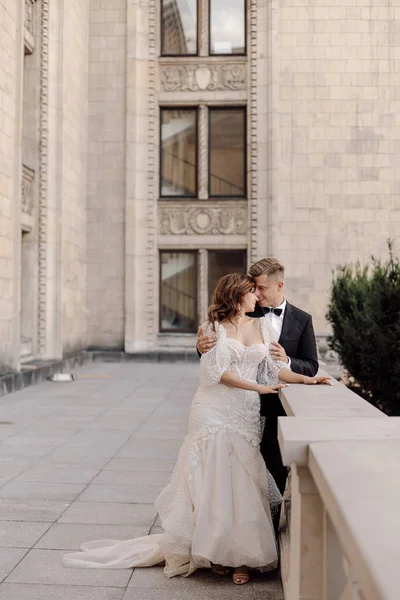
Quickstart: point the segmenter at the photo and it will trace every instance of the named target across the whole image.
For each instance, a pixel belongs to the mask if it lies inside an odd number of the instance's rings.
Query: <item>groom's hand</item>
[[[272,342],[270,346],[270,350],[271,356],[274,360],[279,360],[288,363],[289,361],[285,350],[280,344],[276,342]]]
[[[209,336],[205,335],[201,327],[198,334],[197,343],[197,347],[200,353],[203,354],[207,352],[215,346],[216,342],[216,336],[217,335],[213,334]]]

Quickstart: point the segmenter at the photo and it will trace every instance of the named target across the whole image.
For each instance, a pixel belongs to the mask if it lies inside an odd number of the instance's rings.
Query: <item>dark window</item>
[[[245,54],[246,50],[246,0],[210,0],[210,54],[217,55]]]
[[[162,5],[162,42],[161,55],[197,55],[197,0],[163,0]]]
[[[161,111],[161,163],[160,196],[165,197],[195,197],[197,193],[197,109],[163,109]]]
[[[170,252],[162,251],[160,257],[160,332],[196,332],[197,328],[197,252]]]
[[[244,197],[246,193],[246,110],[242,108],[211,108],[209,112],[209,145],[210,149],[209,170],[209,197]]]
[[[221,277],[229,273],[246,273],[247,269],[247,254],[246,250],[231,250],[229,251],[208,251],[208,282],[209,302],[211,305],[213,293],[218,282]]]

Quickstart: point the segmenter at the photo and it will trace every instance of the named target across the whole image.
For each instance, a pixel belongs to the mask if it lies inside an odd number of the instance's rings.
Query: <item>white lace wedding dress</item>
[[[189,421],[189,432],[184,441],[170,482],[156,500],[156,507],[160,516],[164,533],[125,541],[100,540],[83,544],[80,551],[64,556],[64,566],[86,568],[115,568],[148,567],[165,561],[165,574],[169,577],[177,575],[188,575],[197,569],[215,564],[236,567],[244,565],[264,570],[275,567],[277,560],[276,544],[270,512],[279,508],[281,496],[272,476],[267,471],[259,449],[260,434],[259,394],[219,384],[222,373],[227,369],[246,379],[266,382],[273,384],[278,382],[278,370],[285,364],[273,362],[269,355],[270,332],[266,319],[260,318],[264,342],[246,347],[237,340],[227,337],[225,327],[216,323],[217,343],[215,348],[202,356],[200,370],[200,384],[192,404]],[[206,324],[203,328],[210,329],[212,325]]]

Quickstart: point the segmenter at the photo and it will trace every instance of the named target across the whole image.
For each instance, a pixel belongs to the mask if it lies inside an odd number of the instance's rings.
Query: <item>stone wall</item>
[[[88,342],[90,347],[122,347],[124,338],[124,294],[125,248],[124,242],[125,198],[125,125],[126,61],[126,0],[115,0],[112,4],[105,0],[90,0],[89,94],[88,190],[88,211],[87,216],[88,250],[87,262],[88,266],[87,311],[88,325]]]
[[[87,186],[87,142],[88,108],[87,88],[88,82],[88,58],[89,0],[80,0],[80,2],[65,2],[62,22],[64,45],[62,75],[63,79],[62,94],[62,171],[63,175],[62,186],[63,191],[62,204],[62,340],[64,351],[87,347],[86,322],[86,289],[87,275],[86,252],[86,208]]]
[[[18,208],[14,205],[20,200],[20,191],[17,185],[19,175],[21,171],[20,162],[21,158],[19,146],[16,142],[20,125],[20,111],[19,98],[22,54],[18,51],[17,36],[17,21],[21,18],[19,2],[15,0],[0,0],[0,373],[16,367],[17,358],[14,346],[15,342],[15,323],[14,314],[18,309],[18,292],[16,288],[15,270],[18,257],[14,246],[15,230],[15,220]]]
[[[301,0],[273,0],[268,3],[270,15],[269,47],[271,71],[268,102],[272,160],[269,166],[271,251],[283,261],[287,268],[287,296],[313,314],[317,331],[323,332],[326,328],[324,317],[326,308],[332,268],[339,263],[359,260],[365,263],[371,254],[386,255],[386,238],[400,236],[400,186],[398,174],[398,155],[400,148],[400,5],[395,1],[373,6],[370,2],[342,0],[318,3]]]

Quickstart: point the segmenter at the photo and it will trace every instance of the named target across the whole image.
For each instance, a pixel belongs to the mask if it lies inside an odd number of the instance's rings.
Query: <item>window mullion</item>
[[[198,268],[199,274],[199,296],[198,298],[199,316],[198,320],[200,324],[206,320],[209,303],[208,276],[208,249],[200,249],[199,252]]]
[[[202,200],[208,199],[208,110],[206,105],[202,104],[199,108],[199,112],[198,116],[199,120],[198,151],[198,198]]]
[[[198,52],[199,56],[204,57],[208,56],[209,52],[209,0],[198,0]]]

